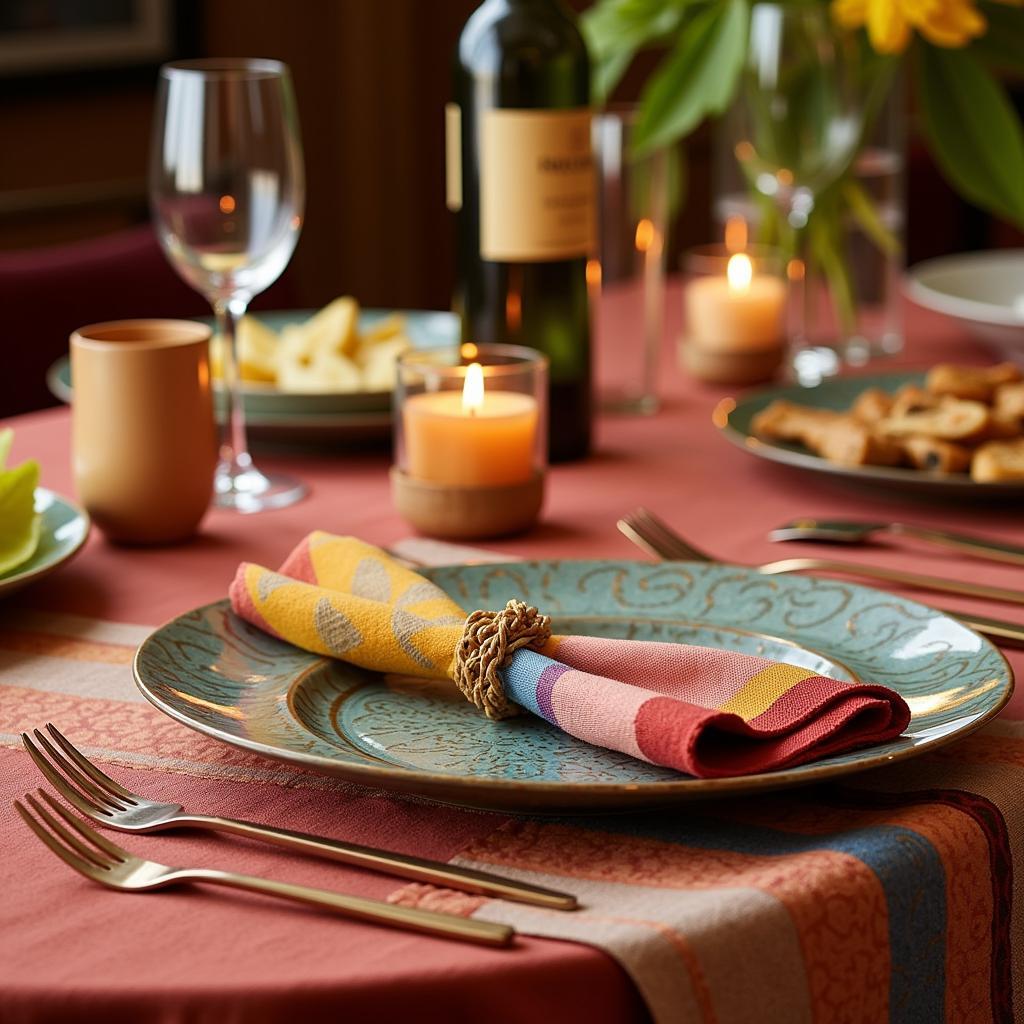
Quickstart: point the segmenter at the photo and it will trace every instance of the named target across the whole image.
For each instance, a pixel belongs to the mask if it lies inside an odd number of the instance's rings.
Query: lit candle
[[[508,391],[485,391],[483,366],[475,362],[467,366],[462,393],[454,390],[416,394],[406,398],[402,408],[407,474],[416,480],[458,487],[482,487],[524,483],[534,476],[539,407],[532,395]]]
[[[689,339],[705,350],[728,352],[749,352],[770,350],[782,346],[784,323],[785,284],[780,279],[767,275],[756,275],[750,257],[743,253],[736,253],[728,260],[726,277],[710,275],[695,278],[686,284],[685,295]]]

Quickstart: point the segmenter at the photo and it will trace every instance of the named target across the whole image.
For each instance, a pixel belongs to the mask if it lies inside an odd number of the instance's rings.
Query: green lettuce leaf
[[[18,567],[32,557],[38,546],[41,527],[41,516],[35,510],[35,491],[39,478],[39,464],[34,460],[29,460],[14,468],[0,472],[0,575]],[[5,458],[10,446],[10,438],[0,437],[0,454]]]

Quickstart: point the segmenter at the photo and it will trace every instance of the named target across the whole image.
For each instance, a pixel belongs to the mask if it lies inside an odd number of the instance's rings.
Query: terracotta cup
[[[151,544],[179,541],[193,535],[211,500],[217,452],[209,363],[210,329],[196,322],[154,319],[110,322],[79,328],[70,337],[73,396],[72,411],[73,471],[79,498],[108,539],[124,543]]]

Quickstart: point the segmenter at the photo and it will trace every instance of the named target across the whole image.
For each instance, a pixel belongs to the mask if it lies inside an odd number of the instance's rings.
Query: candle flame
[[[593,289],[599,289],[602,281],[602,270],[601,263],[596,259],[592,258],[587,260],[585,270],[586,284]]]
[[[647,252],[651,247],[655,238],[655,229],[652,221],[647,218],[643,218],[637,224],[635,235],[635,247],[640,252]]]
[[[753,266],[749,256],[743,253],[738,253],[730,257],[727,266],[727,276],[730,290],[734,292],[745,292],[749,289],[753,275]]]
[[[236,202],[233,196],[226,194],[220,197],[218,205],[221,212],[226,215],[234,213],[236,208]]]
[[[462,358],[468,361],[474,361],[478,354],[478,348],[476,344],[471,342],[464,342],[460,348],[460,354]]]
[[[472,415],[482,407],[484,399],[484,377],[481,363],[474,362],[467,367],[463,390],[462,405],[464,413]]]

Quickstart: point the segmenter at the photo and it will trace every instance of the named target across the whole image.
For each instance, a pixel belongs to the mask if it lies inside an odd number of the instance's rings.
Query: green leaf
[[[1024,133],[1004,90],[973,54],[968,51],[919,46],[917,63],[918,84],[924,123],[931,147],[943,172],[956,189],[977,205],[1024,227]]]
[[[969,52],[974,53],[988,65],[1003,70],[1024,72],[1024,10],[1004,4],[983,4],[981,10],[989,24],[985,34],[972,42]]]
[[[714,6],[703,11],[686,24],[681,31],[676,46],[662,62],[641,96],[641,109],[635,136],[637,151],[648,151],[675,141],[692,131],[706,115],[722,113],[731,100],[746,52],[748,28],[748,10],[746,0],[721,0]]]
[[[33,460],[28,460],[15,468],[0,473],[0,574],[6,573],[28,560],[34,553],[38,545],[42,517],[34,511],[34,495],[39,476],[39,465]]]
[[[871,197],[859,182],[851,178],[841,184],[841,195],[851,215],[863,231],[883,253],[892,255],[899,252],[901,247],[898,239],[884,222]]]
[[[0,472],[5,469],[13,441],[14,433],[13,428],[6,428],[0,431]]]
[[[635,50],[629,49],[610,54],[602,58],[595,57],[592,61],[593,69],[591,88],[593,101],[596,105],[603,105],[614,90],[635,56]]]
[[[595,102],[603,103],[614,89],[639,49],[675,34],[692,0],[601,0],[585,12],[581,19],[581,26],[591,57],[594,70],[592,88]]]

